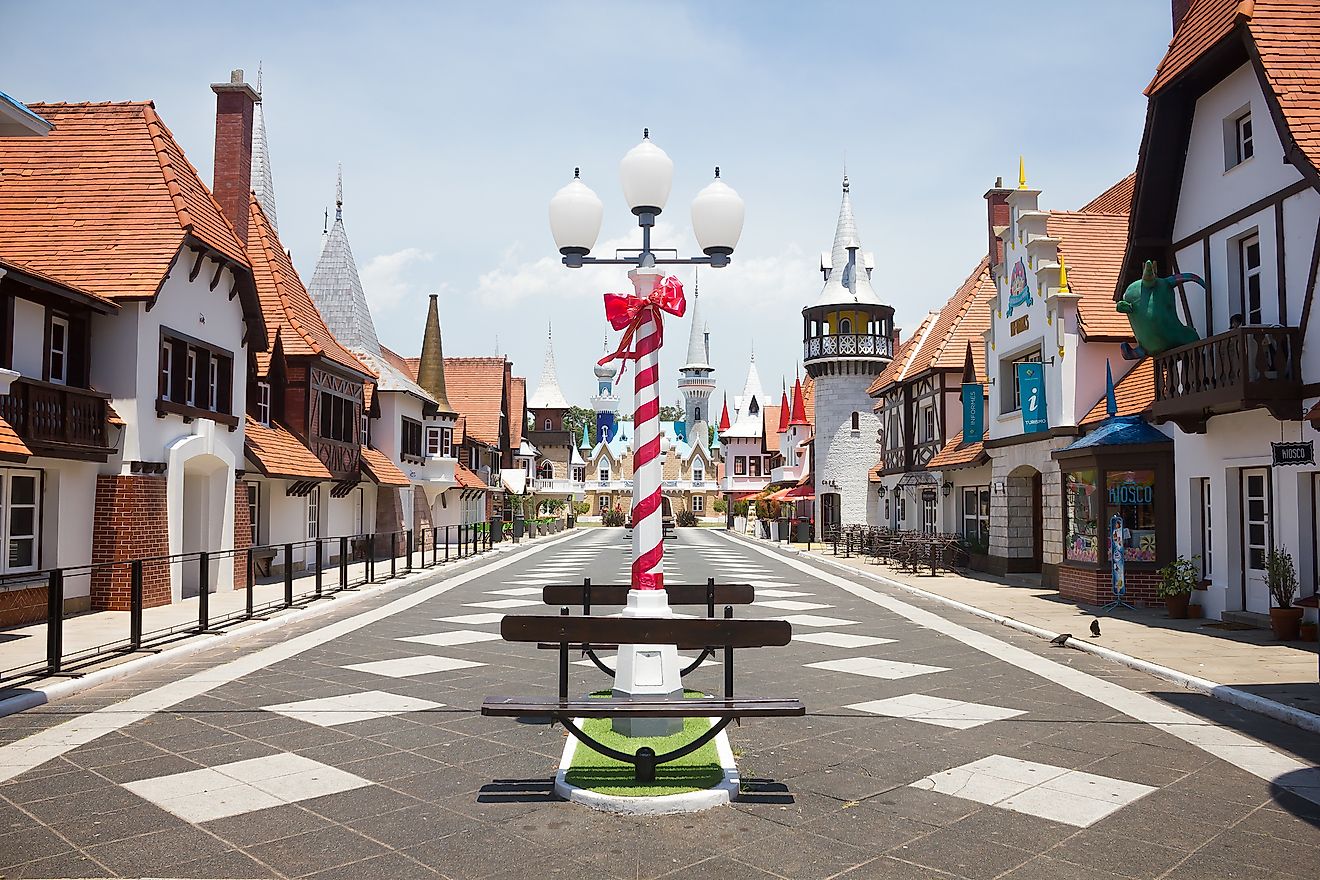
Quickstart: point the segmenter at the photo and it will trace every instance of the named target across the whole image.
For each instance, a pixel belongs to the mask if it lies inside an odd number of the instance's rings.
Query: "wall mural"
[[[1031,290],[1026,280],[1026,268],[1023,260],[1019,258],[1012,271],[1010,286],[1010,294],[1006,316],[1012,317],[1014,308],[1023,305],[1030,307],[1033,303]]]

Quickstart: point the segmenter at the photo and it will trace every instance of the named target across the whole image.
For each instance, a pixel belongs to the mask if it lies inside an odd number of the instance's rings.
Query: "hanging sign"
[[[1111,588],[1115,602],[1122,602],[1126,591],[1125,578],[1125,555],[1124,524],[1121,515],[1116,514],[1111,517],[1110,524],[1109,553],[1111,564]]]
[[[1279,442],[1271,443],[1272,449],[1272,463],[1276,466],[1299,465],[1309,465],[1315,463],[1313,441],[1302,441],[1298,442]]]
[[[983,386],[979,383],[963,383],[961,392],[963,413],[963,443],[973,443],[982,441],[984,434],[984,399]]]
[[[1043,364],[1036,362],[1020,362],[1014,364],[1019,387],[1019,404],[1022,415],[1024,433],[1034,433],[1048,430],[1049,426],[1043,375]]]

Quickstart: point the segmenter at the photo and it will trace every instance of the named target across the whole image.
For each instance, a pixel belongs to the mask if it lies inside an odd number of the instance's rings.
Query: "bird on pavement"
[[[1093,619],[1090,625],[1091,637],[1099,637],[1101,634],[1101,628],[1098,619]]]
[[[1072,633],[1063,633],[1050,640],[1051,645],[1062,647],[1065,646],[1067,641],[1072,637]]]

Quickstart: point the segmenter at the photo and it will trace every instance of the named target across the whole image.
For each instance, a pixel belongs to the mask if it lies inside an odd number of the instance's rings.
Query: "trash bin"
[[[797,519],[797,535],[796,539],[798,543],[810,543],[812,538],[811,529],[811,523],[808,517],[803,516]]]
[[[504,533],[502,515],[498,513],[493,513],[490,525],[490,539],[492,544],[499,543],[503,540]]]
[[[526,523],[522,516],[515,514],[513,521],[513,536],[514,540],[519,540],[524,537],[526,530]]]
[[[789,543],[792,539],[792,532],[791,527],[792,521],[789,516],[784,516],[779,518],[778,523],[778,540]]]

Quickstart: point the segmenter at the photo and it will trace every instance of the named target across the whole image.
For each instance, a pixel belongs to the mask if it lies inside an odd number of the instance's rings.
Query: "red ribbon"
[[[638,359],[642,355],[654,350],[663,343],[663,313],[667,312],[681,318],[686,312],[686,301],[681,283],[675,276],[667,276],[657,281],[650,294],[646,297],[630,294],[605,293],[604,298],[606,317],[614,329],[624,331],[617,349],[599,360],[597,364],[604,365],[615,359],[626,361]],[[636,334],[648,315],[652,316],[656,327],[654,346],[648,345],[645,351],[632,347]],[[615,383],[623,377],[622,369]]]

